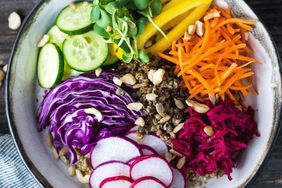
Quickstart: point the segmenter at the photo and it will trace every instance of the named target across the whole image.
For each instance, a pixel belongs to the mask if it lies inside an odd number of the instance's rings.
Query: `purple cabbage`
[[[64,146],[68,148],[71,165],[77,161],[77,157],[74,148],[80,149],[83,155],[88,154],[99,139],[111,136],[117,136],[125,133],[131,128],[135,121],[141,114],[128,109],[127,104],[134,102],[130,95],[126,92],[122,95],[116,94],[116,91],[121,88],[112,83],[114,73],[102,73],[100,77],[97,78],[92,72],[81,76],[70,78],[50,91],[45,97],[39,109],[39,132],[48,127],[54,141],[55,148],[59,150]],[[85,113],[85,109],[96,108],[102,113],[103,118],[99,123],[95,115]],[[122,88],[126,90],[130,88]]]

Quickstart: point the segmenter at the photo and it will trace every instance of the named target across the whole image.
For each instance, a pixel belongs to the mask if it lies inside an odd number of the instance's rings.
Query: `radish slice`
[[[140,157],[136,157],[132,159],[128,160],[130,161],[125,162],[131,166],[135,160],[139,158]]]
[[[131,184],[132,184],[132,180],[128,177],[124,176],[117,176],[115,177],[107,178],[102,181],[100,185],[100,188],[130,188]]]
[[[184,175],[178,170],[174,168],[172,168],[174,178],[173,176],[173,180],[172,183],[170,187],[171,188],[185,188],[186,186],[186,181]]]
[[[173,175],[172,170],[166,160],[163,159],[158,156],[145,156],[135,160],[130,168],[130,175],[133,180],[136,180],[142,177],[149,176],[157,178],[167,186],[171,184],[173,179]]]
[[[141,148],[143,155],[158,155],[158,153],[152,148],[146,145],[141,145]]]
[[[166,143],[158,137],[156,135],[152,134],[145,135],[143,139],[141,140],[137,139],[137,137],[136,133],[129,133],[128,132],[127,137],[140,144],[149,146],[150,147],[154,149],[159,155],[164,156],[168,151],[168,149]]]
[[[92,188],[100,188],[100,186],[103,180],[104,180],[107,178],[119,176],[124,176],[129,177],[130,166],[127,164],[122,162],[116,161],[110,161],[99,165],[96,169],[95,168],[91,174],[90,179],[90,184]]]
[[[131,186],[131,188],[166,188],[166,186],[158,179],[154,177],[144,177],[137,179]]]
[[[135,126],[131,128],[128,132],[131,132],[129,133],[135,132],[135,134],[138,129],[138,126]]]
[[[95,168],[99,165],[105,162],[114,160],[123,162],[127,162],[129,160],[135,157],[141,156],[142,152],[138,147],[136,143],[131,140],[126,138],[114,137],[107,137],[109,138],[102,139],[98,141],[91,154],[91,163],[93,168]]]

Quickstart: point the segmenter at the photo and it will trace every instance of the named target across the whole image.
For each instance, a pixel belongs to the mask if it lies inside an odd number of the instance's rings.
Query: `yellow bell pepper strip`
[[[175,18],[169,22],[163,27],[162,28],[163,31],[166,31],[170,29],[179,23],[183,20],[190,15],[193,10],[194,9],[190,10],[183,14]]]
[[[161,13],[160,15],[156,16],[153,20],[156,25],[160,28],[161,28],[166,24],[173,19],[186,12],[190,10],[203,4],[211,3],[212,0],[192,0],[186,1],[186,0],[181,3],[170,9]],[[156,27],[151,23],[148,23],[145,28],[143,33],[138,37],[138,49],[144,49],[144,46],[147,41],[158,31]]]
[[[161,3],[164,4],[168,2],[170,0],[161,0]]]
[[[166,4],[163,8],[162,10],[163,12],[168,10],[178,4],[184,1],[182,0],[172,0]]]
[[[109,50],[111,55],[112,53],[112,55],[117,57],[118,59],[122,60],[122,57],[124,52],[121,48],[117,48],[117,44],[113,43],[112,43],[110,44],[109,45]]]
[[[194,9],[192,13],[181,22],[173,29],[167,34],[167,38],[169,39],[162,38],[161,40],[157,41],[157,43],[148,49],[146,50],[149,52],[153,54],[155,54],[158,52],[162,52],[169,48],[173,41],[181,38],[187,29],[188,26],[195,23],[198,20],[203,16],[208,9],[212,1],[213,0],[209,0],[209,3],[205,4],[203,4],[200,6]]]

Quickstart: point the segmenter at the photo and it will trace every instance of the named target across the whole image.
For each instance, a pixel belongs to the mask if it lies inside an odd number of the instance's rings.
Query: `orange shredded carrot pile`
[[[205,14],[207,15],[214,11],[220,11],[220,17],[214,18],[204,21],[203,29],[204,35],[200,37],[196,33],[188,40],[181,39],[173,42],[169,52],[165,53],[157,53],[160,57],[170,62],[175,64],[175,74],[182,77],[185,84],[188,89],[190,94],[189,98],[202,99],[202,100],[209,99],[210,96],[219,96],[223,100],[227,97],[236,102],[240,92],[247,97],[252,93],[257,94],[253,88],[252,78],[254,73],[249,66],[254,63],[260,64],[257,60],[251,57],[253,53],[252,49],[247,45],[248,35],[248,31],[250,31],[256,22],[251,20],[246,20],[238,18],[233,18],[230,9],[221,9],[218,7],[214,6]]]

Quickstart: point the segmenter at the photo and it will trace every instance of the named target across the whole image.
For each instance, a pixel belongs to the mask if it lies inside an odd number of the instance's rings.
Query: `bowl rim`
[[[14,142],[18,153],[24,165],[28,171],[33,177],[38,184],[42,187],[53,187],[43,175],[42,175],[29,158],[21,142],[15,125],[13,119],[13,113],[10,107],[11,105],[10,94],[11,94],[9,89],[10,87],[11,72],[10,70],[19,42],[19,41],[29,25],[29,23],[35,14],[39,9],[47,1],[41,0],[36,3],[32,9],[28,14],[24,20],[18,32],[15,40],[10,54],[7,72],[6,76],[5,97],[6,110],[6,114],[8,121],[8,126]],[[281,128],[282,120],[282,107],[280,110],[277,115],[278,115],[277,125],[273,127],[275,128],[272,138],[271,143],[266,149],[266,154],[258,168],[248,178],[245,183],[244,183],[239,187],[246,185],[246,187],[252,186],[258,176],[262,171],[268,160],[275,144]],[[268,27],[266,26],[261,18],[256,11],[251,8],[244,0],[241,0],[257,17],[261,23],[266,32],[269,37],[274,48],[275,55],[276,55],[279,67],[280,77],[282,80],[282,64],[278,48],[275,41],[273,39],[272,35],[269,31]]]

